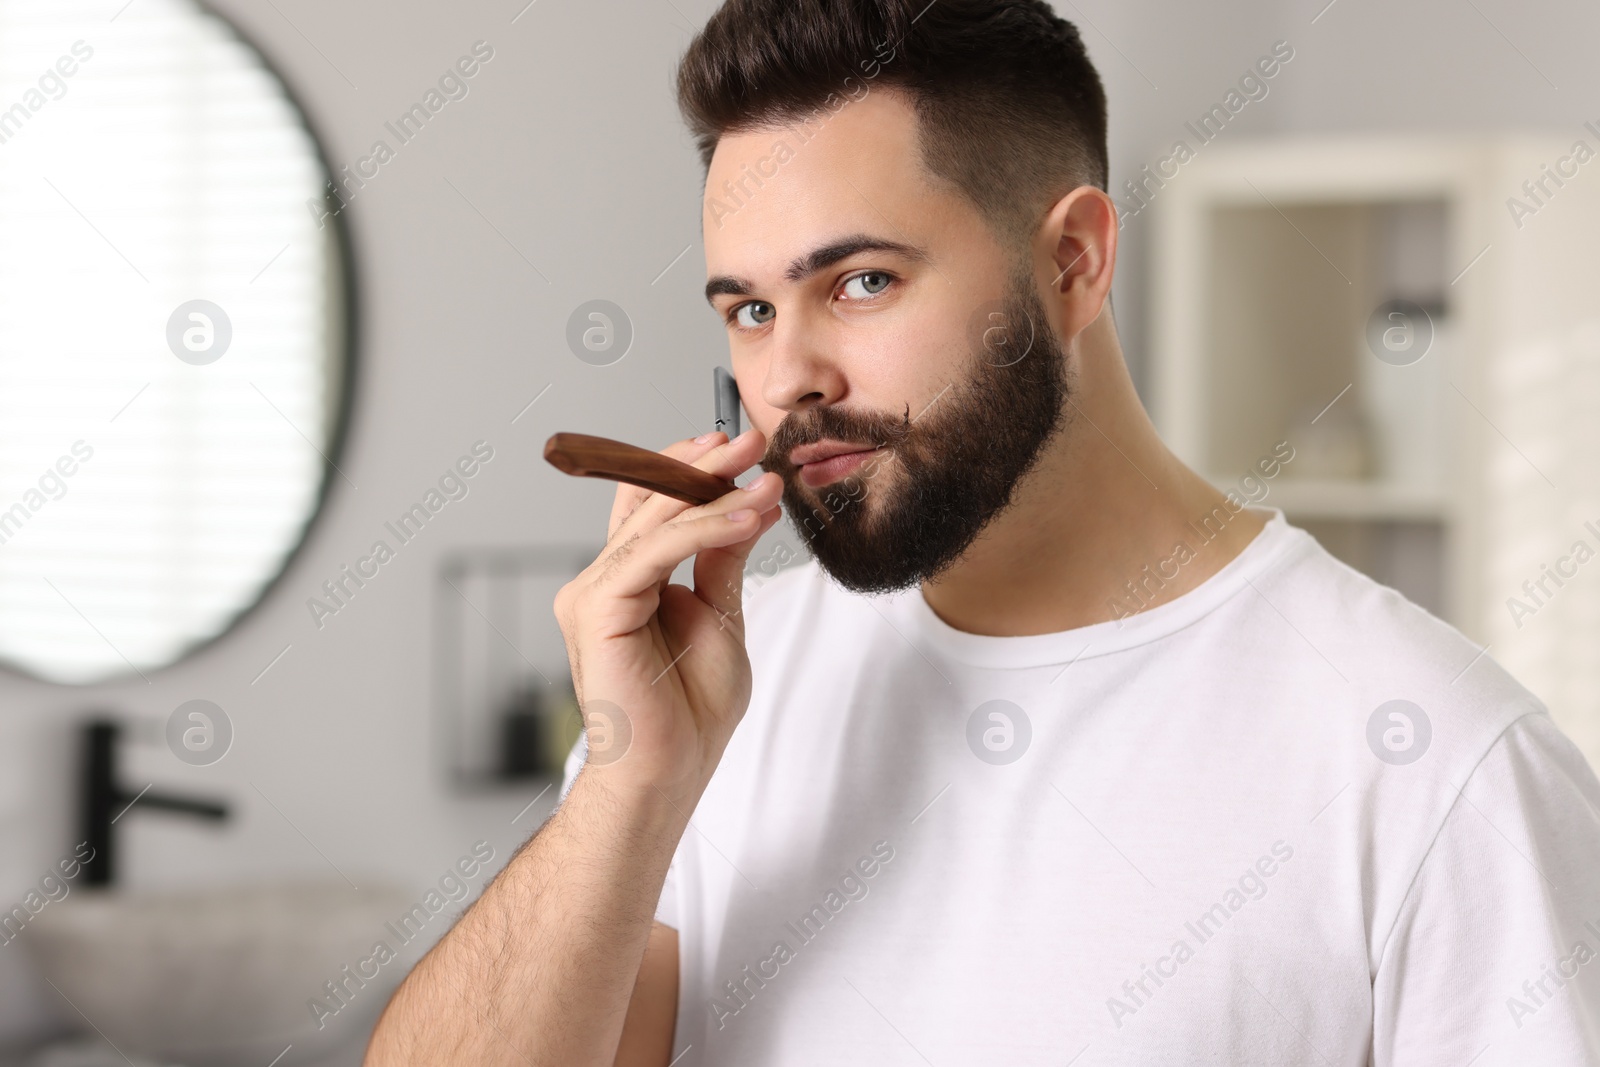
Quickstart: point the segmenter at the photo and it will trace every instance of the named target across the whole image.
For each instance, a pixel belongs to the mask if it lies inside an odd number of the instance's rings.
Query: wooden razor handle
[[[551,436],[545,445],[544,456],[549,463],[568,475],[604,478],[631,484],[696,505],[708,504],[737,487],[733,482],[715,476],[683,462],[637,446],[598,436],[561,432]]]

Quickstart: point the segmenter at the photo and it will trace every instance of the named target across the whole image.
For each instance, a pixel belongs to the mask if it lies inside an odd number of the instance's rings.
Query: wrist
[[[584,764],[574,782],[571,794],[583,791],[584,801],[595,804],[603,813],[602,817],[616,830],[629,837],[642,836],[652,840],[669,839],[675,843],[686,829],[705,784],[693,781],[665,782],[642,778],[614,765]]]

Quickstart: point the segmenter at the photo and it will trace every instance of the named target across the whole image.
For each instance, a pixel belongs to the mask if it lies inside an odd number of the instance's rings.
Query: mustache
[[[796,469],[787,457],[796,448],[828,438],[858,442],[868,442],[878,449],[902,440],[911,432],[910,407],[907,403],[904,413],[898,416],[877,412],[862,412],[830,406],[819,406],[788,415],[774,430],[760,464],[763,470],[776,472],[786,477]]]

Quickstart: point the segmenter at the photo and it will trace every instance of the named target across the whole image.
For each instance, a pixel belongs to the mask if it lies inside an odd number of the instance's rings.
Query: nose
[[[799,411],[816,404],[833,404],[842,400],[847,390],[847,381],[838,360],[828,349],[824,335],[809,327],[802,315],[792,315],[776,324],[765,375],[761,388],[763,401],[774,408],[789,412]]]

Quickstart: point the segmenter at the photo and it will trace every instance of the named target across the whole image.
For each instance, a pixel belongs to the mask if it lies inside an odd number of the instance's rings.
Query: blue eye
[[[860,299],[880,293],[887,288],[892,280],[891,276],[885,272],[879,271],[869,271],[851,278],[846,281],[843,287],[847,296],[853,299]],[[852,291],[852,286],[859,286],[859,291]]]
[[[753,301],[739,306],[734,313],[735,320],[740,327],[747,329],[753,329],[771,320],[775,315],[776,308],[768,302]]]

